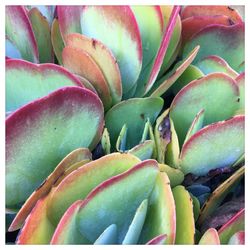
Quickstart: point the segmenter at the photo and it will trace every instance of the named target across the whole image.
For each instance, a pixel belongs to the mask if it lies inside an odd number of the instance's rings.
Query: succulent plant
[[[14,234],[16,244],[244,244],[244,151],[245,102],[244,43],[244,20],[237,10],[226,6],[16,6],[6,6],[6,221],[7,235]]]

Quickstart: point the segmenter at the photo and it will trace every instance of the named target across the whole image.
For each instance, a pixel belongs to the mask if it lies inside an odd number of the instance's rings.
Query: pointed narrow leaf
[[[105,118],[106,126],[110,133],[111,145],[114,145],[117,138],[123,125],[126,124],[128,129],[127,136],[127,148],[131,148],[138,144],[140,141],[146,121],[149,119],[152,125],[154,123],[156,118],[160,112],[162,108],[163,104],[163,100],[160,98],[154,98],[150,97],[148,98],[132,98],[126,101],[121,102],[110,109],[106,114]],[[130,111],[133,110],[133,112]]]
[[[97,238],[108,225],[113,224],[117,224],[118,238],[118,243],[121,243],[125,236],[137,207],[140,205],[143,200],[148,198],[153,189],[158,171],[157,162],[153,160],[147,160],[140,163],[122,174],[113,177],[102,183],[93,190],[85,199],[82,203],[77,217],[79,229],[83,236],[92,242]],[[144,185],[138,185],[138,183],[144,183]]]
[[[170,39],[172,35],[174,27],[175,26],[179,11],[180,11],[180,7],[179,6],[175,6],[173,9],[169,20],[170,20],[167,26],[163,35],[162,41],[156,57],[154,61],[154,64],[151,72],[149,78],[148,82],[146,83],[145,90],[145,94],[150,90],[154,83],[160,70],[166,51],[169,45]]]
[[[61,159],[73,150],[80,147],[86,147],[92,150],[100,140],[103,128],[103,107],[99,98],[91,92],[85,89],[77,87],[66,87],[58,90],[45,97],[30,103],[19,109],[7,118],[6,125],[6,206],[11,208],[25,201],[28,197],[54,169]]]
[[[130,154],[113,153],[91,162],[87,164],[73,172],[58,185],[52,192],[50,201],[48,205],[48,210],[47,212],[50,219],[54,225],[57,225],[60,219],[71,204],[80,199],[84,199],[88,194],[91,190],[104,181],[113,176],[120,174],[129,169],[141,161],[138,158]]]
[[[195,225],[193,213],[193,209],[192,200],[189,194],[185,189],[183,186],[177,186],[171,191],[173,191],[173,195],[175,200],[176,212],[176,237],[175,244],[194,244]]]
[[[165,234],[168,236],[164,240],[164,244],[174,244],[175,239],[176,227],[176,217],[174,200],[170,185],[169,179],[166,173],[160,172],[157,176],[155,185],[152,193],[149,200],[149,205],[145,223],[141,234],[139,242],[143,244],[147,242],[151,239],[161,234]]]
[[[110,154],[111,147],[109,134],[107,128],[105,128],[103,132],[102,138],[101,141],[102,147],[105,153],[106,154]]]
[[[218,233],[216,229],[212,228],[211,228],[207,230],[203,235],[199,242],[199,245],[220,245],[220,241]]]
[[[39,53],[39,62],[42,63],[54,62],[53,50],[51,40],[50,30],[50,26],[47,20],[40,12],[37,8],[33,8],[28,12],[28,16],[31,23],[32,27],[36,40]]]
[[[212,124],[205,127],[192,136],[190,138],[183,146],[180,157],[180,167],[184,174],[191,173],[201,176],[207,174],[210,170],[227,166],[231,166],[244,152],[244,130],[245,116],[237,116],[228,120]]]
[[[64,67],[68,69],[70,71],[75,74],[77,74],[85,78],[93,85],[101,99],[102,99],[105,109],[109,109],[112,104],[112,100],[109,87],[101,69],[99,67],[89,54],[85,52],[81,49],[67,46],[63,49],[62,56],[63,63]]]
[[[124,124],[121,130],[117,140],[116,143],[116,150],[122,152],[126,150],[126,146],[127,132],[127,128],[126,124]]]
[[[117,226],[114,224],[110,225],[108,228],[107,227],[104,231],[98,238],[94,243],[94,245],[99,245],[116,244],[117,242]]]
[[[239,92],[236,83],[232,78],[228,76],[223,73],[214,73],[203,77],[203,78],[195,80],[190,83],[183,88],[175,97],[171,105],[170,110],[170,116],[174,122],[180,145],[182,145],[184,141],[187,132],[195,116],[201,109],[205,110],[204,122],[203,126],[215,122],[227,119],[234,115],[239,106],[238,99]]]
[[[222,244],[227,244],[232,236],[237,232],[240,231],[244,231],[245,229],[245,209],[242,209],[236,214],[223,226],[218,231],[221,243]]]
[[[126,245],[137,244],[142,228],[146,217],[147,210],[148,204],[148,200],[144,200],[137,209],[134,217],[131,223],[123,241],[122,242],[123,245]]]
[[[58,19],[55,18],[53,21],[51,28],[51,40],[53,48],[53,50],[60,65],[62,65],[62,53],[64,46],[64,44],[60,30],[59,25]]]
[[[155,145],[154,141],[150,140],[147,140],[142,143],[137,145],[128,151],[129,154],[132,154],[139,158],[140,160],[153,159],[153,157],[152,157],[155,146]]]
[[[26,12],[23,6],[6,6],[5,26],[5,30],[8,41],[9,40],[13,43],[20,52],[22,56],[23,59],[36,63],[40,62],[39,61],[38,51],[37,44],[35,38],[35,36],[32,30],[32,27]]]
[[[123,95],[127,93],[135,84],[141,70],[142,60],[142,45],[139,28],[133,12],[129,6],[85,6],[82,13],[81,26],[82,31],[81,33],[91,38],[97,39],[107,46],[113,53],[118,63],[121,72]]]

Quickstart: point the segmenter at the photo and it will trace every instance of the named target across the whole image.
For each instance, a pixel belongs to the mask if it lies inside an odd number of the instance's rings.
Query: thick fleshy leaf
[[[129,6],[84,6],[81,23],[82,34],[95,39],[99,40],[111,50],[117,61],[121,73],[123,94],[125,94],[135,85],[140,73],[142,64],[142,43],[139,28],[133,12]]]
[[[137,145],[128,151],[128,153],[132,154],[139,158],[140,160],[153,159],[153,157],[152,157],[155,146],[155,145],[154,141],[150,140],[147,140],[142,143]]]
[[[58,90],[43,98],[37,100],[26,105],[19,109],[7,118],[6,125],[6,206],[11,208],[25,201],[35,188],[37,188],[41,183],[53,170],[60,161],[64,157],[73,150],[80,147],[85,147],[92,150],[100,140],[103,128],[103,107],[99,98],[91,92],[85,89],[77,87],[66,87]]]
[[[122,86],[120,73],[118,65],[116,60],[111,51],[103,44],[99,41],[79,34],[70,34],[66,37],[65,42],[67,46],[81,49],[88,53],[97,64],[100,68],[104,75],[109,87],[113,102],[113,105],[121,101],[122,95]]]
[[[39,62],[42,63],[54,62],[53,50],[51,40],[50,30],[50,26],[47,20],[40,12],[37,8],[32,8],[28,13],[29,20],[30,20],[35,37],[36,40],[39,53]]]
[[[51,198],[49,203],[47,212],[50,219],[55,226],[71,204],[80,199],[84,199],[88,194],[91,190],[104,181],[113,176],[120,174],[125,171],[129,169],[141,161],[138,158],[132,155],[128,154],[113,153],[91,162],[87,164],[73,172],[58,185],[52,192]]]
[[[116,142],[116,150],[122,152],[126,150],[126,146],[127,134],[127,126],[128,125],[124,124],[120,132]]]
[[[157,176],[155,185],[152,193],[149,200],[149,205],[145,223],[140,237],[140,243],[146,243],[151,239],[161,234],[165,234],[168,236],[164,240],[164,244],[174,244],[175,239],[176,225],[176,218],[175,205],[173,195],[171,190],[170,183],[169,179],[166,173],[160,172]]]
[[[5,53],[6,57],[10,59],[11,58],[22,59],[22,56],[20,52],[16,46],[6,37],[5,42]]]
[[[190,64],[181,75],[174,83],[171,88],[172,92],[173,92],[174,96],[185,86],[192,81],[200,78],[204,76],[203,72],[197,67],[191,64]]]
[[[155,84],[151,91],[149,92],[150,96],[155,96],[155,97],[163,95],[175,82],[182,74],[192,62],[196,56],[198,52],[200,47],[198,46],[197,46],[189,53],[183,61],[179,62],[179,64],[175,65],[174,69],[168,74],[155,83]]]
[[[227,62],[222,58],[218,56],[214,55],[210,55],[202,59],[196,63],[196,66],[206,75],[211,73],[220,72],[224,73],[228,75],[233,78],[236,78],[239,74],[229,66]]]
[[[244,130],[245,116],[237,116],[228,120],[212,124],[207,126],[200,130],[189,139],[183,146],[182,151],[180,157],[180,165],[181,169],[185,174],[190,173],[201,176],[202,175],[206,175],[210,170],[227,166],[231,166],[244,152]]]
[[[106,126],[110,133],[111,145],[114,145],[117,138],[123,125],[126,124],[128,129],[127,136],[127,143],[126,148],[131,148],[138,144],[140,141],[146,121],[149,119],[152,125],[154,123],[156,118],[160,112],[162,108],[163,104],[163,100],[160,98],[148,97],[150,98],[136,98],[121,102],[110,109],[107,113],[105,117]],[[133,110],[133,112],[130,111]]]
[[[73,33],[81,33],[81,17],[83,9],[83,6],[76,5],[74,6],[68,6],[58,5],[57,8],[57,12],[59,25],[61,34],[64,40],[68,34]]]
[[[165,164],[159,164],[159,167],[161,172],[165,172],[167,174],[170,181],[170,184],[172,188],[176,186],[181,184],[182,183],[184,179],[184,175],[181,171],[181,170],[174,168],[171,167]]]
[[[183,186],[177,186],[172,190],[175,202],[176,210],[176,237],[175,244],[194,244],[195,225],[193,213],[193,209],[192,200],[189,194],[185,189]]]
[[[189,186],[186,189],[192,194],[197,197],[206,193],[210,193],[211,191],[211,189],[207,186],[200,184],[193,184]]]
[[[212,228],[211,228],[207,230],[203,235],[199,242],[199,245],[220,245],[220,241],[218,233],[216,229]]]
[[[171,65],[174,59],[175,59],[180,48],[179,46],[181,39],[180,40],[181,36],[182,24],[179,14],[177,17],[177,18],[172,35],[171,36],[169,44],[161,66],[161,69],[158,76],[159,77],[164,74]],[[165,28],[170,19],[171,12],[173,8],[173,6],[167,5],[162,5],[160,6],[164,21],[164,26]]]
[[[244,245],[245,243],[245,233],[244,231],[240,231],[236,233],[230,238],[230,239],[228,243],[228,245]]]
[[[53,64],[35,64],[22,60],[15,59],[11,59],[6,61],[6,112],[10,112],[14,111],[24,105],[34,100],[45,96],[53,91],[62,87],[69,86],[83,86],[80,81],[64,68],[60,66]]]
[[[126,245],[137,244],[142,228],[146,217],[147,209],[148,205],[148,201],[147,199],[143,201],[137,209],[134,217],[131,223],[123,241],[122,242],[123,245]]]
[[[234,24],[231,19],[227,16],[223,15],[209,16],[205,15],[203,16],[192,16],[182,21],[182,44],[184,45],[192,36],[200,31],[204,28],[208,26],[208,25],[219,24],[227,26]]]
[[[171,134],[169,114],[169,109],[168,109],[165,111],[157,118],[154,132],[156,145],[157,153],[157,161],[160,163],[164,163],[165,161],[165,155],[167,147],[171,140]]]
[[[240,231],[244,231],[245,229],[245,209],[242,209],[236,214],[223,226],[218,231],[221,243],[222,244],[227,244],[232,236],[237,232]]]
[[[109,133],[106,127],[103,132],[103,134],[101,140],[101,144],[103,149],[105,153],[106,154],[110,154],[111,148]]]
[[[239,103],[240,107],[239,108],[241,113],[244,113],[245,109],[245,72],[242,73],[235,79],[238,87],[239,89],[240,98]]]
[[[214,190],[206,202],[201,209],[200,216],[198,222],[200,226],[206,219],[209,216],[219,207],[225,198],[233,189],[239,182],[242,178],[244,174],[245,170],[245,167],[242,167],[238,170],[231,176],[227,179],[220,185]]]
[[[200,210],[200,203],[197,197],[195,196],[191,193],[189,193],[192,199],[193,208],[194,220],[196,222],[199,216]],[[196,235],[196,232],[195,233]]]
[[[83,201],[79,200],[72,204],[72,205],[65,213],[57,226],[57,227],[50,242],[50,244],[84,244],[88,243],[88,242],[81,234],[77,228],[77,214],[80,208],[82,202]]]
[[[22,225],[25,220],[38,200],[43,197],[51,190],[52,186],[59,182],[57,180],[67,172],[67,170],[71,168],[71,166],[78,162],[80,162],[85,161],[86,163],[91,160],[92,156],[89,150],[85,148],[81,148],[73,151],[69,154],[59,163],[55,169],[44,181],[31,195],[26,201],[24,205],[22,207],[18,212],[9,229],[9,231],[13,231],[19,229]],[[80,164],[83,165],[84,163]]]
[[[172,9],[171,15],[169,19],[168,25],[167,25],[163,35],[160,47],[157,53],[157,55],[154,61],[154,62],[151,73],[150,74],[149,79],[146,83],[145,88],[145,94],[151,89],[156,79],[161,68],[162,63],[164,59],[164,57],[170,42],[170,39],[172,35],[178,16],[178,14],[180,10],[180,6],[174,6],[173,11]]]
[[[160,235],[159,235],[155,237],[146,243],[146,245],[163,245],[167,238],[167,235],[166,234],[162,234]]]
[[[58,19],[55,18],[53,21],[51,28],[51,41],[53,48],[53,50],[60,65],[62,65],[62,52],[64,47],[64,43],[62,38],[60,30],[59,25]]]
[[[97,64],[88,53],[81,49],[67,46],[63,49],[62,56],[63,63],[64,67],[68,69],[70,71],[75,74],[77,74],[85,78],[93,85],[101,99],[104,105],[105,109],[108,109],[112,104],[112,100],[109,87],[105,78],[102,71]]]
[[[171,137],[171,141],[167,146],[166,154],[165,159],[165,163],[172,167],[178,168],[179,166],[179,158],[180,150],[178,138],[174,125],[174,124],[171,118],[170,119],[170,123]]]
[[[17,239],[16,244],[47,244],[49,243],[55,229],[55,228],[50,222],[48,218],[46,213],[46,209],[47,203],[49,199],[49,196],[46,196],[38,201],[32,211],[27,218],[23,227],[20,231],[19,235]]]
[[[170,116],[173,120],[178,137],[180,145],[182,145],[184,141],[187,132],[192,123],[195,116],[201,109],[205,110],[204,122],[203,127],[205,125],[232,117],[239,106],[238,99],[239,92],[235,81],[231,78],[223,73],[214,73],[203,77],[203,78],[195,80],[190,83],[183,88],[175,97],[171,105],[170,110]]]
[[[235,71],[244,60],[244,23],[240,23],[231,26],[217,25],[211,25],[203,29],[191,37],[184,47],[183,54],[185,57],[195,46],[200,45],[201,49],[194,60],[194,64],[205,57],[212,55],[216,55],[222,57]]]
[[[157,54],[158,49],[159,49],[162,37],[163,29],[163,17],[159,6],[148,6],[137,5],[133,6],[130,6],[135,16],[137,22],[139,26],[140,33],[142,41],[143,56],[142,67],[137,83],[136,92],[132,95],[140,97],[144,94],[145,88],[145,84],[148,80],[151,71],[154,63],[154,60]],[[154,30],[154,32],[148,32],[148,30]]]
[[[116,244],[117,242],[117,226],[114,224],[110,225],[108,228],[107,227],[104,231],[98,238],[94,243],[94,245],[99,245]]]
[[[153,160],[147,160],[140,163],[122,174],[115,176],[102,183],[93,190],[85,199],[82,203],[77,217],[79,230],[82,234],[85,237],[92,242],[111,224],[116,224],[118,233],[118,243],[121,243],[125,236],[137,208],[143,200],[148,198],[155,184],[156,177],[158,173],[158,169],[157,162]],[[144,185],[138,185],[138,183],[144,183]]]
[[[187,6],[182,10],[181,14],[181,18],[185,20],[187,18],[194,16],[214,16],[223,15],[227,16],[235,23],[241,23],[242,21],[242,19],[239,13],[234,9],[228,6],[222,6],[216,5],[218,6],[208,5],[204,5],[200,6],[198,5],[194,5],[192,6]]]
[[[23,6],[6,6],[5,13],[6,13],[5,20],[5,29],[6,35],[8,40],[12,42],[16,48],[20,51],[22,58],[29,61],[37,63],[39,62],[38,55],[38,51],[37,44],[35,38],[35,36],[32,30],[32,27],[26,12]]]
[[[190,127],[187,132],[184,142],[184,143],[193,135],[200,130],[203,126],[204,117],[205,113],[204,114],[204,109],[203,109],[199,111],[195,117]]]

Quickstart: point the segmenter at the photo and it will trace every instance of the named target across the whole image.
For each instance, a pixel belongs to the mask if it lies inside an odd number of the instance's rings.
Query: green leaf
[[[184,179],[184,175],[181,171],[181,170],[174,168],[171,167],[165,164],[159,164],[160,170],[161,172],[165,172],[167,174],[170,181],[171,186],[172,188],[176,186],[181,184],[182,183]]]
[[[195,225],[194,218],[192,200],[189,194],[185,189],[183,186],[177,186],[171,191],[173,191],[173,195],[175,200],[176,212],[176,235],[175,244],[194,244]]]
[[[128,151],[128,153],[129,153],[136,156],[137,157],[141,160],[152,159],[153,157],[153,152],[155,147],[155,143],[151,140],[147,140],[137,145]]]
[[[88,195],[82,203],[77,217],[79,229],[83,236],[92,242],[111,224],[116,224],[118,233],[118,243],[121,243],[125,236],[137,208],[143,200],[148,198],[153,189],[158,171],[157,162],[153,160],[148,160],[140,163],[126,172],[122,174],[113,177],[102,183],[91,192]],[[138,185],[138,183],[143,183],[143,185]]]
[[[6,206],[11,208],[25,201],[28,197],[54,169],[61,160],[71,151],[80,147],[85,147],[92,150],[100,140],[103,128],[103,107],[99,98],[91,92],[85,89],[77,87],[66,87],[58,90],[45,97],[30,103],[15,112],[6,119]]]
[[[199,245],[220,245],[220,240],[217,230],[213,228],[209,228],[203,235],[200,240],[199,243]]]
[[[127,134],[127,148],[132,148],[140,142],[143,131],[145,124],[149,119],[151,124],[153,124],[161,110],[163,105],[163,100],[160,98],[133,98],[135,99],[130,99],[126,101],[123,101],[118,104],[114,106],[106,113],[105,120],[107,128],[110,133],[111,145],[114,145],[123,125],[126,124],[128,129]],[[130,111],[133,110],[133,112]]]
[[[131,223],[123,241],[122,242],[123,245],[126,245],[137,244],[145,219],[147,211],[148,204],[148,200],[144,200],[137,209],[134,217]]]
[[[236,116],[228,120],[211,124],[207,126],[200,130],[192,136],[190,138],[183,146],[180,157],[180,167],[184,174],[191,173],[201,176],[207,174],[210,170],[227,166],[231,166],[244,152],[244,128],[245,116]]]
[[[114,224],[110,225],[108,228],[107,227],[104,231],[98,238],[94,243],[94,245],[99,245],[116,244],[117,242],[117,226]]]

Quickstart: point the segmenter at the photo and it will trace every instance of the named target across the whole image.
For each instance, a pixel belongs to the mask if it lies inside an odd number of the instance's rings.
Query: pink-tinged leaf
[[[83,50],[81,49],[67,46],[63,50],[62,55],[63,65],[70,71],[75,74],[77,74],[84,77],[85,78],[94,86],[104,105],[105,110],[106,110],[110,108],[112,104],[112,98],[111,96],[109,87],[103,73],[97,64],[90,55]]]
[[[50,242],[50,244],[54,245],[55,244],[61,244],[59,245],[66,244],[88,244],[91,242],[82,236],[77,227],[77,215],[79,211],[82,202],[83,201],[79,200],[75,202],[74,202],[65,213],[61,219],[56,229]]]
[[[50,26],[47,20],[40,12],[37,8],[33,8],[28,12],[28,16],[31,23],[32,27],[36,40],[39,53],[39,62],[41,63],[45,63],[54,62],[54,57],[52,45],[51,40],[51,33]]]
[[[117,226],[118,239],[118,243],[122,243],[123,240],[127,232],[137,208],[143,201],[149,197],[155,184],[156,178],[159,172],[157,162],[154,160],[147,160],[138,164],[124,173],[115,176],[107,180],[102,183],[89,193],[82,203],[77,217],[79,230],[83,236],[92,242],[94,242],[98,237],[109,225],[114,224]],[[145,183],[142,185],[138,185],[138,183]]]
[[[65,39],[68,34],[73,33],[81,33],[81,17],[84,6],[68,6],[58,5],[57,8],[58,21],[60,29],[61,34],[63,39]]]
[[[209,25],[215,24],[219,24],[229,26],[233,24],[234,24],[230,18],[226,16],[222,15],[217,15],[219,16],[194,16],[187,18],[186,19],[182,21],[182,44],[184,44],[195,34],[200,31],[204,28]]]
[[[203,5],[199,6],[198,5],[194,6],[185,6],[181,13],[181,17],[184,21],[187,18],[194,16],[216,16],[221,15],[228,16],[234,24],[235,23],[241,23],[242,21],[242,19],[238,12],[234,9],[228,6],[222,6],[216,5],[218,6],[210,5]]]
[[[38,49],[34,33],[33,33],[31,24],[28,17],[24,7],[20,6],[6,6],[6,17],[5,22],[6,22],[5,26],[7,39],[11,41],[21,53],[23,59],[33,62],[37,63],[39,62]]]
[[[235,80],[236,80],[236,83],[239,89],[240,97],[239,103],[240,105],[240,112],[243,113],[244,113],[245,109],[245,72],[241,73]]]
[[[69,71],[62,67],[54,64],[35,64],[22,60],[14,59],[10,59],[6,61],[6,112],[14,111],[24,105],[34,100],[45,96],[53,91],[62,87],[69,86],[76,86],[83,87],[80,81],[75,77]]]
[[[200,46],[196,46],[186,57],[185,59],[178,64],[176,66],[171,72],[170,75],[168,74],[164,77],[157,81],[149,93],[151,97],[152,96],[160,96],[164,94],[175,82],[182,74],[193,61],[195,58],[200,48]]]
[[[229,64],[222,58],[218,56],[214,55],[210,55],[206,57],[197,62],[196,65],[203,73],[207,75],[208,74],[217,72],[221,72],[226,74],[233,78],[236,78],[239,74],[229,66]]]
[[[135,86],[141,70],[142,62],[142,44],[139,27],[135,17],[130,7],[128,6],[84,6],[81,23],[82,34],[100,41],[110,49],[114,55],[118,63],[121,75],[123,95],[125,94]]]
[[[19,109],[10,115],[6,120],[6,206],[10,208],[14,207],[18,204],[23,203],[29,196],[54,169],[63,158],[72,151],[80,147],[85,147],[91,150],[96,146],[101,137],[104,123],[103,118],[103,107],[100,99],[89,90],[78,87],[64,87],[42,98],[28,104]]]
[[[57,225],[60,219],[71,204],[80,199],[85,199],[89,192],[102,182],[113,176],[120,174],[129,169],[140,162],[138,158],[132,155],[128,154],[113,153],[91,162],[87,164],[73,172],[58,185],[52,192],[51,199],[48,205],[48,215],[53,224]]]
[[[245,52],[244,54],[245,46],[245,31],[244,23],[240,23],[234,25],[228,26],[216,24],[208,26],[204,28],[199,32],[193,35],[189,40],[184,46],[183,51],[183,56],[186,56],[189,52],[191,50],[198,45],[200,45],[200,51],[194,61],[194,65],[200,60],[210,55],[216,55],[221,57],[236,71],[245,59]]]
[[[244,231],[240,231],[236,233],[230,238],[230,239],[228,243],[228,245],[244,245],[245,243],[245,233]]]
[[[150,90],[154,83],[160,70],[163,60],[169,44],[176,22],[180,8],[179,6],[175,6],[172,11],[170,18],[170,20],[165,30],[160,47],[157,53],[152,70],[150,74],[149,79],[145,87],[145,94]]]
[[[160,235],[159,235],[154,238],[146,243],[146,245],[163,245],[167,238],[167,235],[166,234],[162,234]]]
[[[174,244],[175,240],[176,232],[176,216],[175,203],[174,199],[170,185],[170,181],[166,173],[160,172],[157,176],[155,185],[151,195],[149,199],[149,205],[145,223],[141,234],[139,242],[144,244],[150,240],[158,235],[162,234],[166,234],[167,236],[164,241],[164,244]]]
[[[20,231],[20,232],[17,239],[16,244],[49,244],[51,238],[55,229],[56,228],[52,225],[47,217],[46,209],[47,203],[49,199],[49,196],[46,196],[38,201],[27,218],[23,227]]]
[[[221,243],[222,244],[227,244],[232,236],[237,232],[240,231],[244,231],[245,229],[245,209],[242,209],[236,214],[223,226],[218,231]]]
[[[44,181],[31,195],[26,201],[24,205],[22,207],[18,212],[11,225],[10,226],[8,231],[14,231],[20,228],[38,200],[48,194],[51,189],[55,183],[58,183],[58,179],[66,173],[71,166],[78,162],[81,162],[85,160],[86,163],[92,159],[91,154],[89,150],[85,148],[81,148],[73,151],[69,154],[59,163],[55,169]],[[80,166],[84,164],[82,162],[82,164]]]
[[[199,176],[206,175],[210,170],[227,166],[231,166],[244,152],[244,140],[245,120],[245,116],[236,116],[228,120],[211,124],[207,126],[200,130],[196,133],[183,145],[180,157],[180,167],[184,174],[191,173]]]
[[[55,18],[52,23],[51,30],[51,40],[53,48],[53,50],[60,65],[62,65],[62,53],[64,46],[64,44],[62,36],[60,31],[58,19]]]
[[[220,245],[220,240],[217,230],[213,228],[211,228],[207,230],[203,235],[199,242],[199,245]]]
[[[109,87],[113,101],[113,105],[120,101],[122,96],[122,88],[121,77],[118,65],[116,60],[109,48],[107,47],[99,41],[94,39],[91,39],[83,35],[79,34],[71,34],[66,37],[65,42],[66,46],[78,48],[83,50],[90,55],[93,60],[97,63],[104,75]]]
[[[87,79],[82,76],[80,76],[76,74],[73,75],[76,77],[79,81],[80,79],[80,81],[84,87],[91,91],[97,95],[98,95],[97,91],[96,90],[93,86]]]

